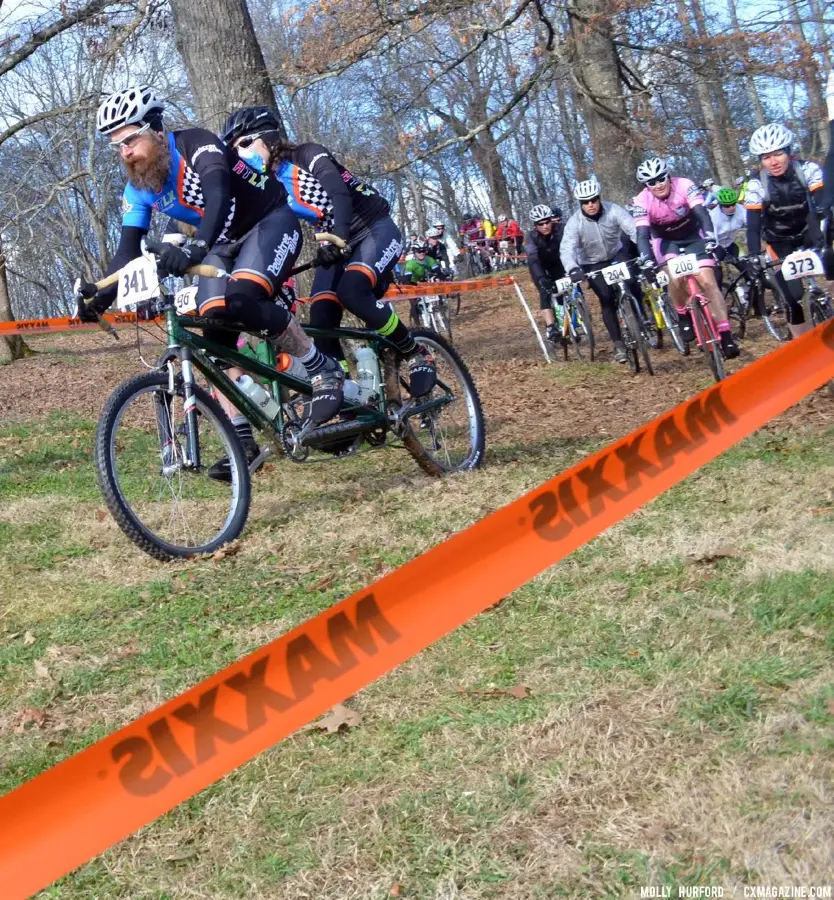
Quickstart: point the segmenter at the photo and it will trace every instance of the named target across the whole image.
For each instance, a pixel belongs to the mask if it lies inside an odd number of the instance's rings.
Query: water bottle
[[[360,385],[355,381],[350,379],[346,379],[343,386],[343,390],[344,398],[356,402],[363,402],[361,399],[362,393]]]
[[[374,351],[368,347],[361,347],[355,351],[355,358],[357,363],[358,381],[361,394],[361,402],[366,402],[377,393],[381,384],[381,378],[378,359]]]
[[[244,393],[272,420],[276,418],[280,410],[279,406],[265,389],[248,375],[243,375],[237,380],[237,384]]]
[[[299,358],[283,352],[279,354],[276,364],[277,369],[284,374],[289,375],[304,381],[309,381],[309,377],[306,368]]]
[[[555,299],[554,298],[553,303],[554,312],[557,325],[561,326],[564,319],[564,307],[562,303]]]

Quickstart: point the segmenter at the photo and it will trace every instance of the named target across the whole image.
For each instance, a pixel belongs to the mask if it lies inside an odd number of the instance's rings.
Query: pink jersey
[[[632,200],[632,212],[636,227],[647,226],[651,228],[652,236],[658,238],[677,239],[698,232],[698,224],[692,213],[693,208],[704,203],[697,187],[691,180],[680,177],[671,177],[671,192],[665,199],[656,198],[647,187]]]

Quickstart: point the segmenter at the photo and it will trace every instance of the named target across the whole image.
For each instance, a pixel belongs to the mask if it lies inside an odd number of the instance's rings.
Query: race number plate
[[[159,295],[159,279],[157,274],[155,261],[140,256],[125,266],[120,272],[117,299],[117,308],[121,310],[132,310],[138,302],[153,298]]]
[[[696,254],[685,254],[672,258],[669,262],[669,273],[672,278],[680,278],[698,274],[699,268],[699,264]]]
[[[782,263],[781,269],[783,277],[787,280],[794,280],[813,275],[825,275],[821,257],[814,250],[798,250],[786,256]]]
[[[669,285],[670,280],[668,275],[664,272],[660,271],[661,272],[657,272],[656,277],[657,282],[660,287],[665,287]]]
[[[555,293],[561,295],[570,291],[574,282],[569,278],[563,278],[557,280],[555,284]]]
[[[631,275],[627,265],[622,262],[602,269],[602,274],[606,284],[611,285],[630,280]]]
[[[175,300],[175,306],[177,314],[181,316],[188,315],[197,315],[197,286],[193,285],[182,289],[176,293]]]

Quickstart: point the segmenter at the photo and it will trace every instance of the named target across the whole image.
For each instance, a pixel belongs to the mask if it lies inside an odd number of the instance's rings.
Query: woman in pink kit
[[[729,359],[739,356],[739,349],[732,335],[727,309],[714,275],[716,256],[722,252],[715,237],[713,225],[696,183],[688,179],[670,175],[665,160],[655,157],[642,162],[637,170],[637,180],[646,186],[632,202],[632,213],[637,231],[637,244],[641,254],[641,264],[645,267],[663,266],[676,255],[695,253],[699,262],[699,272],[696,278],[700,289],[709,301],[710,310],[718,329],[724,355]],[[690,313],[685,309],[688,298],[688,288],[686,279],[670,279],[669,290],[679,315],[682,338],[689,343],[695,336]]]

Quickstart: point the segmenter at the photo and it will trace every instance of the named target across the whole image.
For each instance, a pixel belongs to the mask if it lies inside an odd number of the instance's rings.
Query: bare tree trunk
[[[589,136],[594,158],[594,170],[604,187],[606,195],[617,201],[623,202],[634,194],[634,171],[639,162],[642,143],[640,136],[633,131],[622,89],[617,52],[612,35],[612,25],[616,8],[609,0],[577,0],[570,18],[571,32],[576,52],[572,62],[572,71]]]
[[[7,364],[33,353],[18,334],[17,336],[5,336],[0,339],[0,365]],[[11,308],[11,300],[9,292],[5,258],[2,245],[2,238],[0,238],[0,322],[9,322],[14,321]]]
[[[716,47],[713,57],[713,82],[707,86],[713,99],[721,130],[716,136],[724,151],[716,160],[719,168],[719,180],[722,184],[731,185],[735,176],[741,174],[743,163],[738,148],[738,136],[734,127],[731,112],[723,88],[724,76],[727,68],[724,51]],[[699,36],[706,46],[711,38],[707,26],[701,0],[689,0],[692,8]],[[724,165],[724,172],[720,171]]]
[[[262,53],[245,0],[170,0],[176,31],[176,45],[183,58],[195,100],[195,108],[201,124],[213,130],[220,128],[226,116],[236,108],[247,105],[267,105],[275,108],[275,97]]]
[[[690,12],[684,0],[677,0],[678,13],[685,42],[692,48],[688,54],[695,85],[696,94],[706,133],[708,157],[714,174],[721,184],[732,184],[738,166],[734,166],[728,144],[726,129],[726,122],[721,119],[712,91],[702,72],[695,33],[689,20]]]
[[[750,67],[750,59],[748,49],[748,42],[742,32],[740,26],[737,13],[735,0],[727,0],[730,19],[736,34],[736,38],[732,43],[733,51],[741,61],[746,72]],[[753,111],[757,127],[763,126],[767,121],[756,84],[753,76],[748,74],[745,77],[746,92]]]
[[[827,146],[828,131],[826,106],[822,91],[821,79],[817,62],[814,56],[813,48],[806,39],[803,29],[802,17],[795,0],[789,0],[787,5],[794,27],[797,50],[800,56],[800,67],[810,107],[809,116],[814,125],[811,134],[811,145],[807,153],[813,156],[822,156]]]
[[[824,62],[830,68],[834,68],[834,56],[832,56],[831,47],[825,30],[823,13],[817,0],[808,0],[809,9],[815,26],[818,52],[821,54]]]

